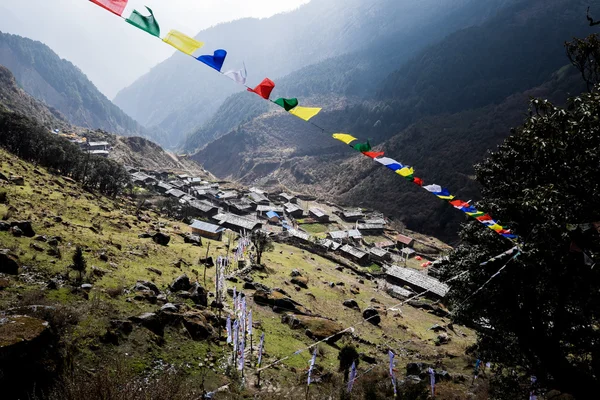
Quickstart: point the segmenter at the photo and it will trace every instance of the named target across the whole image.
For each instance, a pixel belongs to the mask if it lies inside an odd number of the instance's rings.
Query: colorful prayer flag
[[[397,161],[387,157],[382,157],[380,158],[373,159],[377,162],[385,166],[395,172],[396,171],[401,169],[405,167],[403,165]]]
[[[126,18],[126,22],[156,37],[160,37],[160,29],[159,25],[154,16],[153,12],[150,8],[146,6],[146,8],[150,14],[149,16],[145,16],[136,10],[135,9],[127,20]]]
[[[224,73],[224,75],[236,82],[240,84],[245,85],[247,77],[247,72],[246,68],[244,63],[244,68],[238,71],[228,71]]]
[[[430,366],[428,369],[428,372],[430,376],[430,381],[432,398],[436,397],[435,396],[435,372]]]
[[[251,309],[248,313],[247,325],[247,329],[248,335],[252,335],[252,311]]]
[[[289,111],[293,109],[298,106],[299,102],[298,102],[297,98],[285,99],[287,98],[280,98],[276,100],[275,99],[274,103],[285,109],[287,111]]]
[[[226,341],[228,344],[232,342],[231,327],[231,318],[228,314],[226,325],[227,337],[227,341]]]
[[[435,185],[431,185],[425,186],[423,188],[428,191],[432,193],[438,193],[442,191],[442,187],[434,184]]]
[[[260,367],[262,360],[263,351],[264,345],[265,333],[263,332],[261,336],[259,347],[258,358],[257,366]]]
[[[358,139],[348,134],[340,133],[335,133],[337,134],[333,134],[333,138],[334,138],[343,142],[346,144],[351,145],[349,144]]]
[[[219,49],[214,51],[213,55],[203,55],[198,57],[197,60],[220,72],[224,63],[227,54],[227,50]]]
[[[204,46],[204,43],[196,40],[176,30],[171,30],[163,40],[165,43],[169,44],[185,54],[191,55],[197,50]]]
[[[413,182],[419,186],[422,186],[423,184],[423,180],[421,178],[417,178],[415,177]]]
[[[317,108],[305,107],[298,106],[293,109],[289,111],[289,112],[299,118],[304,119],[302,120],[308,121],[315,116],[322,110],[321,108]]]
[[[358,143],[351,146],[356,150],[360,152],[369,152],[372,148],[368,139],[366,143]]]
[[[367,151],[369,152],[363,152],[364,155],[373,159],[384,156],[384,152],[373,152]]]
[[[410,167],[405,167],[401,169],[396,171],[397,174],[406,178],[407,177],[412,176],[414,173],[414,169]]]
[[[272,91],[275,87],[275,83],[271,80],[269,78],[265,78],[260,84],[253,89],[249,88],[247,90],[256,94],[268,100]]]
[[[239,362],[238,366],[238,370],[242,371],[244,369],[245,361],[245,345],[243,340],[242,339],[239,346],[238,355],[238,362]],[[242,337],[243,339],[243,334]]]
[[[121,16],[129,0],[89,0],[93,3],[119,16]]]
[[[397,397],[397,392],[395,379],[394,370],[394,362],[395,354],[391,351],[388,352],[389,358],[389,373],[391,378],[394,391],[394,397]]]
[[[354,361],[351,367],[350,375],[348,381],[347,391],[350,393],[352,390],[354,382],[356,379],[357,372],[355,363]]]
[[[311,383],[311,377],[313,369],[315,364],[317,353],[317,348],[315,345],[315,349],[312,356],[308,373],[308,385],[312,384]]]

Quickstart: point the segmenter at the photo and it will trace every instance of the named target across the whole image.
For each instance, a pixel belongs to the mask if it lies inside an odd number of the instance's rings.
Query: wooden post
[[[207,269],[206,260],[208,257],[209,252],[210,248],[210,243],[209,241],[205,258],[204,267],[204,287],[206,287],[206,271]]]

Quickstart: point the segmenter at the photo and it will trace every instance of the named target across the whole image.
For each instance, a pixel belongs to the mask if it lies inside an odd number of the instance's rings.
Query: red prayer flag
[[[421,178],[415,177],[413,182],[419,186],[422,186],[423,184],[423,180]]]
[[[469,205],[470,204],[461,200],[453,200],[455,201],[451,201],[450,204],[457,208],[468,207]]]
[[[271,93],[275,86],[275,83],[268,78],[265,78],[256,88],[252,89],[247,89],[248,91],[253,92],[267,100],[269,99]]]
[[[90,1],[107,10],[119,16],[121,16],[129,0],[90,0]]]
[[[374,159],[380,157],[384,155],[384,152],[362,152],[364,155]]]
[[[486,215],[475,218],[480,221],[488,221],[492,220],[492,217],[488,214],[486,214]]]

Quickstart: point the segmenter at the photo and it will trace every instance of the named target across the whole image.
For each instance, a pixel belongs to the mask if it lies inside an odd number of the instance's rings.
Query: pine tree
[[[86,269],[87,263],[83,254],[83,249],[79,246],[77,246],[72,258],[73,263],[70,268],[79,273],[78,282],[82,282],[83,278],[83,274],[85,273]]]

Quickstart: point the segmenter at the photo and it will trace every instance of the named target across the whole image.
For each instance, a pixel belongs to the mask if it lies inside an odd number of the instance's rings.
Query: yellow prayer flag
[[[490,225],[489,228],[495,231],[500,231],[504,229],[503,227],[498,224],[493,224],[495,225]]]
[[[352,142],[358,139],[348,134],[340,133],[335,133],[337,134],[333,134],[333,138],[334,138],[343,142],[348,145]]]
[[[197,50],[204,46],[204,43],[196,40],[176,30],[171,30],[162,41],[169,44],[185,54],[191,55]]]
[[[405,167],[401,169],[396,171],[396,173],[404,177],[407,177],[414,174],[414,168]]]
[[[452,200],[456,197],[452,195],[448,196],[444,196],[438,195],[437,197],[443,200]]]
[[[288,112],[306,121],[308,121],[319,113],[322,109],[320,108],[314,108],[297,106]]]

